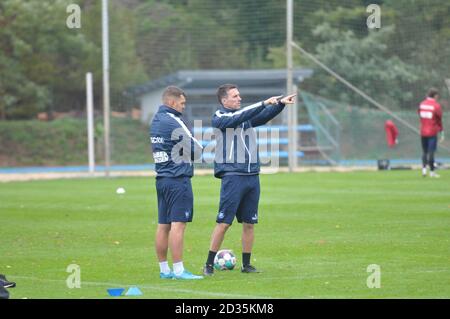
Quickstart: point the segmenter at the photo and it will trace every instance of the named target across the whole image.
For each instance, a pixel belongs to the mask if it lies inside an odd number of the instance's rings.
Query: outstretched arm
[[[253,104],[237,111],[228,113],[223,113],[217,110],[214,115],[212,121],[212,126],[219,129],[234,128],[238,127],[240,124],[250,119],[262,111],[263,111],[265,107],[264,102],[260,102]]]
[[[275,99],[270,102],[274,102],[271,107],[266,107],[266,109],[251,119],[252,126],[255,127],[265,124],[272,119],[282,112],[286,104],[292,104],[295,102],[295,98],[296,94],[292,94],[283,98],[281,97],[273,97],[268,100]]]

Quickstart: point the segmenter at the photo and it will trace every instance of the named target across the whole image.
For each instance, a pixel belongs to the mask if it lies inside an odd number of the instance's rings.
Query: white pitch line
[[[237,298],[254,299],[275,299],[274,297],[266,296],[257,296],[237,294],[223,293],[218,293],[207,291],[175,288],[164,287],[153,285],[141,285],[133,284],[141,288],[150,289],[159,291],[163,291],[184,293],[219,297]],[[81,281],[81,285],[94,286],[117,287],[122,287],[133,286],[128,284],[122,284],[106,282],[101,282]],[[36,280],[48,282],[55,282],[66,283],[66,280],[44,279],[35,277],[19,276],[10,276],[13,280],[19,279],[32,280]]]
[[[155,290],[159,291],[163,291],[203,295],[214,297],[242,298],[249,299],[278,299],[275,297],[267,296],[245,295],[240,294],[220,293],[198,290],[163,287],[156,285],[135,285],[142,288]],[[268,281],[285,280],[298,280],[307,279],[330,278],[338,278],[343,276],[339,274],[315,275],[309,275],[301,274],[297,276],[282,276],[262,277],[257,279],[260,280]],[[101,282],[82,281],[81,285],[93,286],[120,287],[133,286],[129,284],[121,284],[106,282]],[[13,279],[39,280],[41,281],[66,283],[66,280],[44,279],[35,277],[21,276],[9,276]],[[449,269],[437,269],[435,270],[419,270],[411,273],[434,273],[449,272]],[[239,282],[243,279],[227,279],[227,282]],[[390,271],[389,274],[398,273],[404,273],[402,272]],[[174,280],[172,281],[168,280],[164,280],[167,282],[177,282]]]

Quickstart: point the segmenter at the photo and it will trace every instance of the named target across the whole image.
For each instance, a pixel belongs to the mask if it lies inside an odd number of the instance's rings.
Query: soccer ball
[[[223,250],[218,251],[214,259],[214,268],[218,270],[233,270],[236,264],[236,258],[232,251],[230,250],[225,249]]]

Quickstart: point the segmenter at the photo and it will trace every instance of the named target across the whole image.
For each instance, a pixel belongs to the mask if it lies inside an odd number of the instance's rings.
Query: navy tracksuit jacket
[[[221,133],[216,135],[216,151],[214,165],[214,173],[215,177],[221,178],[226,175],[254,175],[259,174],[260,166],[255,127],[265,124],[276,116],[284,109],[285,105],[281,102],[275,105],[264,106],[262,101],[237,110],[228,109],[222,106],[213,114],[212,123],[213,128],[219,129]]]
[[[201,152],[202,146],[193,136],[191,132],[181,117],[181,113],[165,105],[161,105],[158,111],[155,115],[150,126],[150,138],[152,147],[153,155],[157,177],[193,177],[193,162],[196,158],[201,156]]]

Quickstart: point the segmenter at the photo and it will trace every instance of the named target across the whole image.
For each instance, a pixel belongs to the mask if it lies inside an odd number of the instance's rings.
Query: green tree
[[[242,67],[246,65],[245,56],[245,48],[241,45],[236,45],[238,36],[236,31],[232,27],[220,24],[222,20],[218,17],[221,11],[215,7],[221,5],[214,2],[197,0],[185,2],[161,1],[149,0],[136,8],[137,32],[138,36],[137,41],[138,53],[144,64],[147,73],[152,80],[180,69],[209,69]]]
[[[68,5],[75,1],[69,0],[32,0],[28,1],[12,0],[5,0],[0,3],[0,71],[2,75],[0,79],[0,118],[34,118],[37,112],[46,111],[50,114],[54,111],[85,110],[85,74],[93,71],[95,88],[100,88],[102,76],[101,34],[101,1],[77,0],[82,9],[81,22],[81,29],[69,29],[65,23],[69,15],[66,11]],[[111,83],[112,107],[121,101],[115,97],[121,97],[127,86],[147,81],[147,77],[136,53],[135,21],[132,10],[117,2],[110,2],[110,37]],[[95,89],[97,103],[101,95],[101,89]]]
[[[392,108],[407,107],[412,97],[412,93],[405,88],[418,80],[418,71],[415,66],[407,64],[398,57],[390,53],[386,43],[395,31],[394,27],[385,27],[378,31],[371,32],[365,37],[360,39],[356,37],[352,31],[343,32],[332,28],[326,23],[317,27],[312,33],[323,41],[316,46],[316,55],[320,61],[329,66],[336,72],[355,85],[374,99]],[[333,77],[318,68],[315,75],[309,84],[318,88],[319,94],[332,99],[359,105],[368,105],[366,101],[355,94]]]
[[[420,0],[411,1],[403,0],[385,0],[385,7],[389,8],[393,13],[392,17],[388,22],[396,26],[396,31],[393,35],[389,44],[402,60],[406,62],[417,66],[419,78],[412,89],[415,103],[420,101],[430,86],[441,88],[443,92],[447,91],[444,84],[444,79],[450,77],[450,65],[448,62],[450,58],[450,2],[446,0],[432,0],[434,1]]]
[[[121,110],[123,94],[127,87],[145,82],[149,79],[144,69],[142,60],[138,57],[137,50],[137,41],[136,20],[133,9],[138,3],[123,1],[109,1],[108,14],[109,12],[109,35],[110,41],[109,45],[110,61],[110,83],[111,105],[112,109]],[[93,72],[95,87],[99,87],[94,92],[96,96],[96,104],[100,104],[102,97],[102,79],[103,75],[102,62],[102,1],[93,1],[85,0],[82,2],[83,12],[83,26],[81,31],[89,41],[95,45],[96,49],[94,54],[88,60],[84,62],[86,65],[85,69]]]
[[[60,91],[60,85],[66,81],[72,86],[78,85],[73,80],[78,78],[79,68],[77,62],[87,56],[90,48],[85,38],[77,32],[69,32],[65,24],[66,18],[66,8],[69,2],[65,0],[47,1],[35,1],[3,0],[0,5],[0,49],[2,53],[0,57],[0,71],[2,75],[0,79],[0,112],[2,118],[29,118],[34,116],[38,111],[51,110],[54,106]]]

